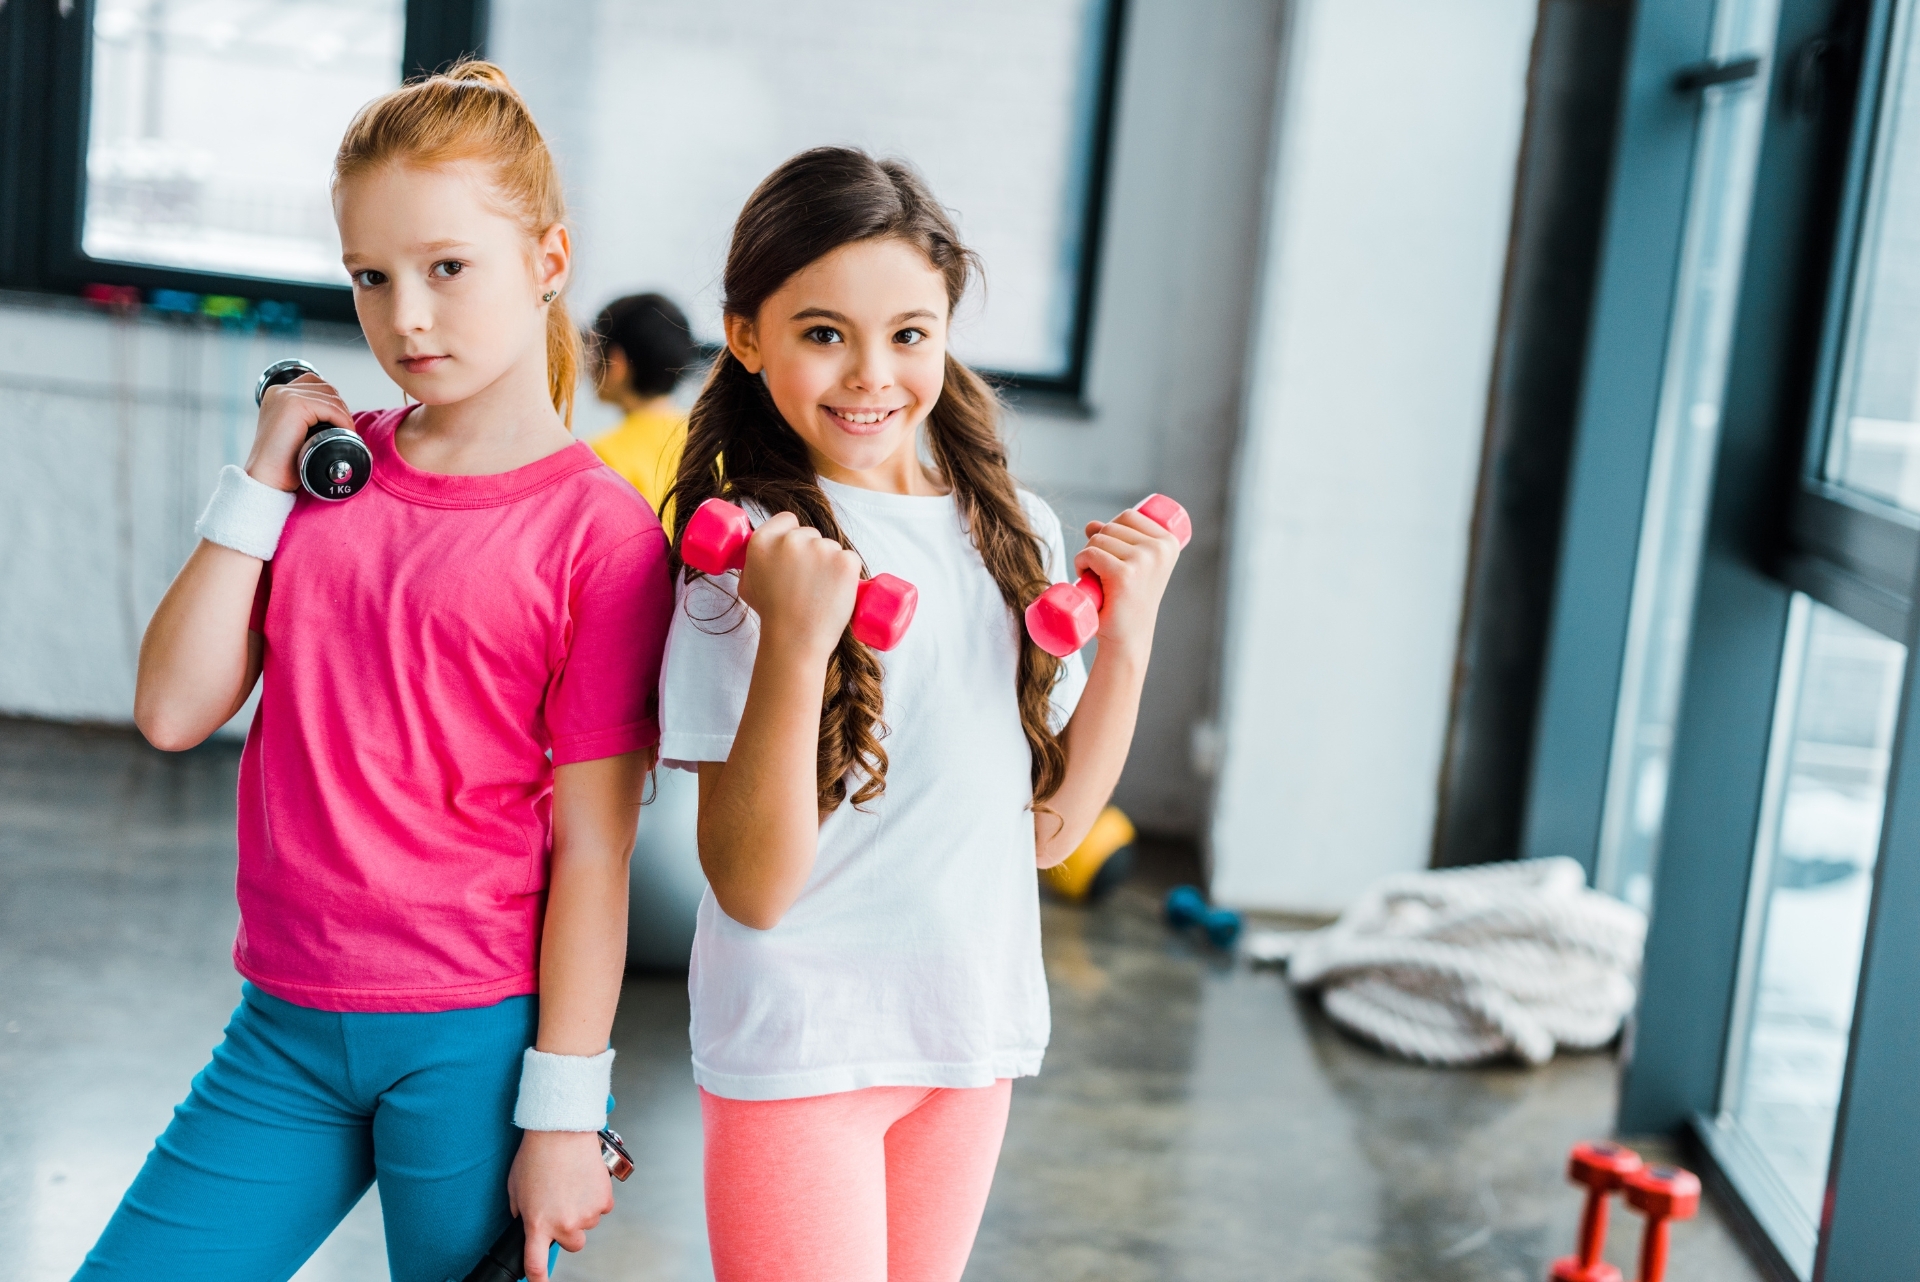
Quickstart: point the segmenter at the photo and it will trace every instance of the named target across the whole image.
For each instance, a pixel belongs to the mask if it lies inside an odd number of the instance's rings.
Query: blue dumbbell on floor
[[[1242,920],[1239,914],[1230,910],[1211,907],[1198,887],[1183,885],[1170,890],[1165,901],[1165,915],[1170,928],[1181,930],[1196,926],[1200,927],[1214,946],[1223,949],[1231,948],[1242,928]]]

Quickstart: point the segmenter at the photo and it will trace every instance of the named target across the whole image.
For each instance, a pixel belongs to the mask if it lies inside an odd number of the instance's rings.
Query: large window
[[[1905,661],[1905,647],[1798,593],[1789,616],[1749,897],[1720,1104],[1714,1124],[1722,1144],[1748,1157],[1744,1176],[1768,1226],[1803,1276],[1812,1270],[1849,1045]]]
[[[1679,709],[1715,454],[1718,446],[1753,186],[1767,99],[1766,93],[1747,78],[1703,91],[1692,180],[1697,196],[1688,212],[1645,500],[1597,863],[1595,883],[1645,911],[1650,905],[1655,861],[1662,829],[1674,731]],[[1779,13],[1779,0],[1726,0],[1716,8],[1714,49],[1722,59],[1770,57]]]
[[[1554,833],[1589,833],[1603,884],[1651,907],[1645,971],[1622,1087],[1622,1131],[1683,1131],[1770,1277],[1814,1282],[1891,1282],[1912,1277],[1920,1243],[1920,740],[1920,288],[1920,0],[1667,0],[1638,8],[1609,218],[1624,231],[1607,244],[1593,358],[1606,371],[1584,420],[1559,591],[1606,604],[1559,617],[1544,733],[1557,774],[1536,771],[1535,787],[1574,797],[1577,813]],[[1701,228],[1745,208],[1744,249],[1704,253]],[[1727,149],[1744,117],[1751,157],[1736,164]],[[1611,733],[1610,760],[1568,750]],[[1611,517],[1623,508],[1642,515],[1635,532]]]
[[[90,259],[321,284],[346,285],[325,178],[344,127],[362,104],[399,83],[404,19],[403,0],[100,0],[94,11],[81,249]]]
[[[484,46],[486,0],[52,0],[0,6],[0,287],[91,295],[173,311],[199,311],[231,324],[252,318],[279,325],[300,314],[348,321],[354,316],[329,208],[330,161],[350,117],[368,100],[400,83],[403,72],[444,65]]]
[[[74,292],[99,284],[174,308],[187,296],[214,297],[227,316],[246,299],[293,301],[309,315],[352,318],[326,187],[332,154],[355,110],[411,73],[476,51],[504,64],[527,96],[564,169],[580,253],[572,295],[582,319],[615,295],[662,290],[686,305],[703,340],[718,339],[718,279],[731,222],[751,189],[781,159],[808,146],[839,142],[910,160],[923,171],[988,266],[988,280],[956,321],[955,349],[973,364],[1036,387],[1078,394],[1084,369],[1123,0],[988,0],[948,13],[865,0],[734,0],[716,5],[667,0],[79,0],[0,5],[0,236],[0,286]]]
[[[1903,6],[1891,40],[1891,65],[1875,142],[1876,180],[1863,212],[1860,255],[1850,310],[1850,335],[1832,419],[1824,471],[1830,481],[1920,512],[1920,76],[1914,72],[1920,53],[1910,6]]]
[[[1045,382],[1070,383],[1078,378],[1098,209],[1098,188],[1116,6],[1112,0],[988,0],[948,12],[870,0],[739,0],[722,4],[688,4],[680,0],[495,0],[489,49],[523,87],[564,163],[581,252],[573,293],[584,311],[626,291],[661,289],[687,307],[700,338],[719,339],[719,278],[731,223],[756,183],[789,154],[817,144],[850,144],[915,163],[986,262],[988,284],[956,324],[955,350],[976,365]]]

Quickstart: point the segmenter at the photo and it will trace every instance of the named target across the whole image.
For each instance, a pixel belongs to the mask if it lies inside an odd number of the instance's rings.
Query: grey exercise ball
[[[698,782],[694,773],[664,767],[655,771],[652,800],[642,808],[631,864],[627,965],[634,969],[685,970],[688,965],[700,899],[706,887],[697,849]]]

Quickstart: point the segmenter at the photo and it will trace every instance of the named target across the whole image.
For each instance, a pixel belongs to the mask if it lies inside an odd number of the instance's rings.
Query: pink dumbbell
[[[1045,651],[1061,658],[1080,650],[1097,632],[1105,595],[1097,577],[1092,572],[1084,572],[1076,583],[1056,583],[1040,595],[1025,611],[1025,621],[1030,638]],[[1183,548],[1190,542],[1193,527],[1185,509],[1173,500],[1155,492],[1134,508],[1175,535]]]
[[[705,574],[716,575],[743,568],[753,528],[744,510],[720,498],[711,498],[702,503],[689,520],[682,537],[681,555],[686,564]],[[860,582],[850,628],[855,638],[878,651],[893,649],[906,634],[917,607],[918,591],[913,585],[885,572]]]

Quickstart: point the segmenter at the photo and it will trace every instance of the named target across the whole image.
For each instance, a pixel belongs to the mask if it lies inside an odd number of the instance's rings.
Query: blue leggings
[[[461,1280],[509,1220],[505,1182],[521,1136],[511,1123],[522,1056],[536,1034],[537,1000],[524,996],[483,1008],[424,1014],[340,1014],[299,1007],[246,985],[225,1034],[77,1274],[74,1282],[285,1282],[378,1179],[390,1270],[394,1282]]]

